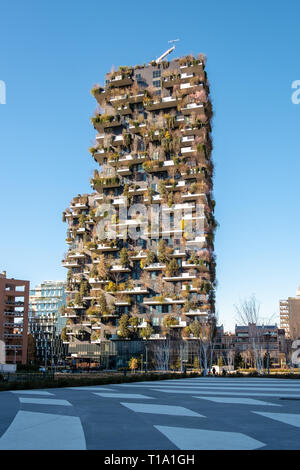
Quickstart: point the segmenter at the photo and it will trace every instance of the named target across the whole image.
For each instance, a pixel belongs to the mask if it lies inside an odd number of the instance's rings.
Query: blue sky
[[[181,2],[174,0],[144,2],[119,0],[104,2],[98,0],[72,1],[15,0],[1,2],[0,54],[0,80],[6,81],[7,103],[0,106],[0,134],[2,223],[0,233],[0,269],[6,269],[9,276],[30,280],[33,285],[47,279],[64,279],[67,271],[61,267],[61,260],[67,248],[65,241],[66,225],[61,222],[61,214],[73,196],[90,191],[89,180],[95,165],[87,150],[96,136],[89,120],[97,105],[89,91],[94,83],[103,83],[104,75],[113,66],[144,63],[156,58],[167,48],[169,39],[181,38],[173,57],[202,52],[208,56],[207,68],[215,114],[213,124],[214,157],[216,172],[215,182],[216,216],[220,225],[216,238],[217,270],[217,306],[220,321],[229,329],[234,327],[235,317],[233,305],[254,292],[260,301],[263,316],[278,315],[278,299],[295,294],[300,280],[299,228],[299,176],[300,172],[299,141],[300,106],[291,103],[292,81],[300,79],[299,60],[299,2],[223,0]]]

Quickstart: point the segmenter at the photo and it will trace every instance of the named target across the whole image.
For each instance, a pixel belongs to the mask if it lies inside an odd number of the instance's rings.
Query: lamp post
[[[270,374],[270,363],[269,346],[269,341],[271,334],[270,332],[266,332],[265,337],[266,335],[267,343],[267,372],[269,376]]]

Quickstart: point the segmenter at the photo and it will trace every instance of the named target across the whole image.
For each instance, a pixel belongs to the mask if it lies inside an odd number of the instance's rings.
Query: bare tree
[[[156,367],[159,370],[169,371],[170,349],[170,340],[167,338],[166,340],[160,341],[156,341],[153,345],[153,354]]]
[[[260,324],[261,323],[260,312],[260,304],[256,298],[253,293],[248,299],[241,300],[239,305],[235,305],[235,309],[237,314],[237,322],[248,327],[249,342],[252,348],[253,353],[254,357],[255,365],[256,370],[261,374],[263,374],[263,356],[262,339],[263,329]]]
[[[237,315],[236,321],[241,324],[245,325],[252,324],[259,324],[259,317],[260,305],[253,293],[249,298],[242,301],[240,301],[239,305],[234,305]]]

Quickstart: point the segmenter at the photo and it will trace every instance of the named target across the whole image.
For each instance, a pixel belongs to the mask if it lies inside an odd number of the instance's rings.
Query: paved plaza
[[[65,450],[69,449],[142,450],[209,450],[300,449],[300,381],[275,379],[198,377],[174,380],[132,383],[114,385],[0,392],[0,449],[39,449]]]

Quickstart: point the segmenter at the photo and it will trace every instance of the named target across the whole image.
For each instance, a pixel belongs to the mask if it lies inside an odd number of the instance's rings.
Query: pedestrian
[[[215,376],[216,372],[215,366],[214,368],[213,366],[212,371],[214,376]]]

